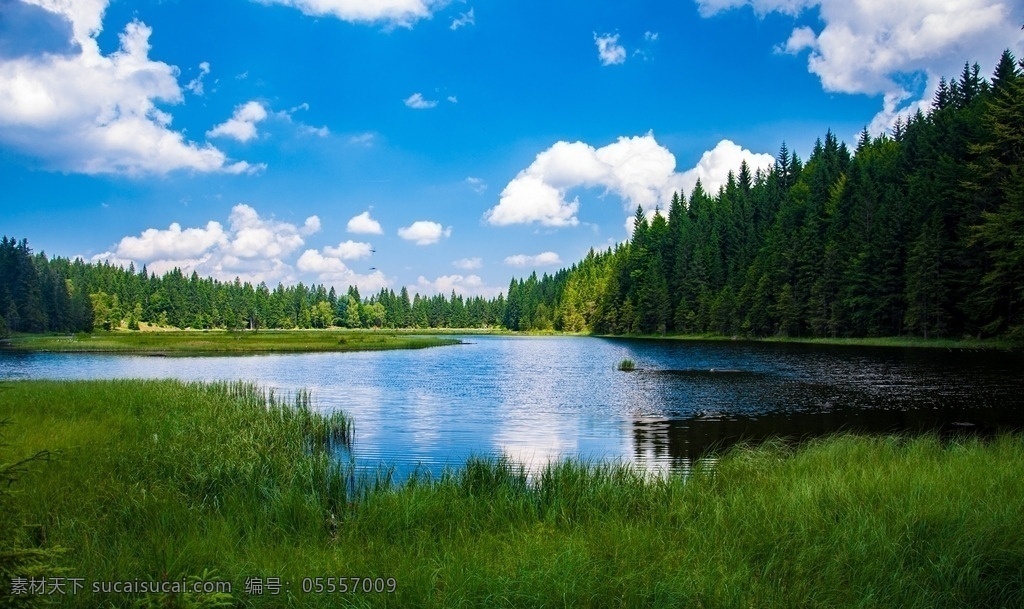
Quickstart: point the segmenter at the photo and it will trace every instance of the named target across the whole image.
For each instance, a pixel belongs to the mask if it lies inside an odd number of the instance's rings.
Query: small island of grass
[[[18,335],[3,343],[3,348],[11,351],[85,353],[117,353],[151,355],[236,355],[267,353],[334,352],[400,349],[414,349],[457,344],[463,342],[456,338],[369,330],[306,330],[210,331],[176,330],[144,332],[123,331],[84,333],[66,335]]]

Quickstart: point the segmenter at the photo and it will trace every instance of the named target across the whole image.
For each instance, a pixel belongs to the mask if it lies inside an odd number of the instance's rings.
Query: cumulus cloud
[[[256,0],[264,4],[274,3],[297,8],[306,15],[315,16],[329,16],[353,23],[385,23],[390,26],[409,27],[418,20],[431,17],[434,9],[445,4],[446,0]]]
[[[519,254],[506,257],[504,261],[506,265],[517,267],[526,267],[549,266],[557,265],[563,262],[557,253],[549,251],[536,255],[529,255]]]
[[[615,65],[624,63],[626,58],[626,51],[624,47],[618,43],[619,34],[605,34],[598,36],[595,31],[594,36],[594,40],[597,47],[600,61],[603,66]]]
[[[226,230],[220,222],[210,221],[204,227],[182,229],[179,223],[173,223],[166,229],[146,229],[137,236],[126,236],[110,251],[92,257],[94,261],[106,260],[112,263],[126,265],[131,262],[138,266],[145,264],[151,272],[163,273],[177,267],[187,274],[194,272],[224,280],[233,280],[236,276],[248,281],[285,281],[293,279],[292,268],[284,259],[304,245],[304,238],[319,231],[321,227],[318,216],[309,216],[301,226],[260,216],[254,208],[244,204],[239,204],[232,207]]]
[[[440,223],[429,221],[417,221],[409,226],[398,229],[398,235],[403,239],[413,242],[418,245],[429,245],[437,243],[443,238],[449,237],[451,233],[451,227],[444,228]]]
[[[296,263],[297,269],[303,273],[314,275],[317,281],[341,289],[351,285],[365,292],[376,292],[383,288],[388,287],[391,283],[381,271],[377,270],[369,274],[360,274],[348,267],[340,256],[332,255],[330,250],[335,248],[325,248],[323,253],[314,249],[309,249],[303,252]]]
[[[339,243],[337,247],[327,247],[323,248],[324,253],[330,256],[338,258],[342,260],[354,260],[369,257],[372,253],[372,248],[371,244],[362,242],[356,242],[348,239],[347,241]]]
[[[172,223],[167,230],[148,228],[137,237],[129,236],[122,239],[116,250],[116,254],[119,258],[129,260],[151,261],[163,259],[182,259],[200,257],[216,246],[222,246],[228,244],[228,237],[221,224],[215,221],[209,221],[205,228],[190,228],[183,230],[179,223]]]
[[[268,115],[266,110],[262,104],[256,101],[251,101],[237,107],[232,117],[223,123],[216,126],[207,132],[207,137],[228,137],[244,143],[256,137],[257,131],[256,123],[264,121]]]
[[[746,160],[752,169],[770,166],[773,161],[772,155],[752,153],[725,139],[704,155],[696,167],[684,173],[676,173],[676,160],[672,152],[657,143],[652,133],[643,136],[621,137],[615,142],[601,148],[595,148],[582,142],[558,142],[538,155],[531,165],[519,173],[503,190],[498,204],[485,214],[484,219],[492,225],[503,225],[536,223],[551,227],[573,226],[578,224],[579,199],[566,200],[569,189],[599,187],[620,197],[629,213],[639,205],[649,212],[658,206],[667,206],[674,192],[689,193],[700,177],[706,189],[715,190],[725,182],[728,171],[738,169],[741,161]]]
[[[471,258],[465,258],[454,261],[452,266],[465,270],[473,270],[481,268],[483,264],[481,257],[473,257]]]
[[[1005,46],[1010,46],[1019,52],[1024,48],[1024,35],[1019,28],[1019,15],[1013,15],[1013,4],[1002,0],[932,0],[888,2],[849,2],[845,0],[697,0],[702,15],[709,16],[728,9],[750,5],[760,17],[774,11],[795,17],[805,10],[817,7],[822,25],[817,31],[807,26],[795,27],[778,50],[793,54],[808,51],[808,70],[818,76],[825,90],[851,94],[883,95],[883,108],[872,121],[871,132],[878,132],[889,126],[897,117],[927,106],[941,77],[958,75],[964,61],[986,62],[991,68]],[[912,90],[904,85],[909,76],[924,74],[924,91]]]
[[[416,285],[409,287],[411,292],[415,292],[426,295],[441,294],[447,295],[454,292],[463,296],[482,296],[488,298],[493,298],[503,291],[502,287],[488,286],[478,275],[471,275],[465,276],[457,274],[440,276],[432,281],[423,276],[419,276]]]
[[[767,169],[773,166],[775,160],[772,155],[764,153],[755,153],[743,148],[729,140],[722,140],[711,150],[704,152],[696,166],[682,173],[677,181],[681,192],[690,194],[699,178],[705,191],[713,193],[727,183],[729,171],[737,172],[742,162],[746,161],[752,173],[758,169]]]
[[[10,0],[3,0],[0,5],[0,58],[12,58],[39,55],[46,53],[64,55],[81,53],[81,48],[72,39],[72,24],[67,18],[36,5]]]
[[[426,100],[421,93],[417,92],[404,99],[404,104],[408,107],[414,109],[430,109],[436,107],[439,103],[435,100]]]
[[[351,233],[360,234],[383,234],[384,231],[379,223],[371,217],[369,211],[365,211],[360,214],[350,219],[347,224],[347,231]]]
[[[304,244],[303,237],[320,231],[320,222],[317,216],[308,217],[303,226],[299,227],[289,223],[261,218],[254,208],[244,204],[240,204],[233,207],[228,220],[233,237],[226,248],[229,253],[242,259],[263,258],[275,258],[292,253]]]
[[[450,29],[453,31],[468,25],[475,25],[474,9],[470,8],[468,12],[462,13],[451,22]]]
[[[203,172],[247,173],[259,169],[245,162],[230,162],[224,153],[211,145],[186,141],[182,133],[171,129],[172,116],[158,107],[157,103],[174,104],[183,102],[183,92],[177,81],[178,68],[149,58],[151,28],[137,20],[126,25],[119,37],[119,49],[104,56],[97,42],[108,0],[59,1],[55,0],[8,0],[14,6],[31,5],[45,10],[66,37],[65,52],[0,54],[0,142],[42,160],[51,169],[90,174],[162,174],[181,169]],[[14,35],[20,37],[37,35],[31,29]]]

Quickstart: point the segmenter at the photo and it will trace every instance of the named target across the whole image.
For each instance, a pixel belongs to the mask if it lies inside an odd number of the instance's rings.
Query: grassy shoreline
[[[1,345],[4,350],[19,352],[115,353],[154,355],[197,355],[323,352],[345,352],[375,350],[412,349],[459,344],[461,340],[422,334],[403,334],[387,331],[308,330],[285,330],[239,331],[235,332],[175,330],[155,332],[138,332],[120,331],[70,335],[17,335]]]
[[[921,607],[1021,606],[1024,592],[1024,436],[1010,435],[989,440],[836,436],[793,449],[777,444],[735,449],[721,459],[712,474],[652,479],[624,466],[563,462],[529,480],[520,467],[503,460],[474,459],[458,471],[391,489],[367,488],[352,502],[345,470],[332,464],[322,439],[347,428],[343,417],[325,419],[303,393],[283,401],[249,385],[200,384],[171,381],[20,381],[0,384],[0,418],[11,423],[1,429],[0,464],[40,450],[57,451],[49,462],[31,464],[0,511],[0,548],[64,549],[39,569],[92,581],[133,578],[178,581],[189,576],[233,582],[226,606],[422,606],[696,606],[888,606]],[[199,595],[97,595],[45,597],[63,606],[214,606],[215,597]],[[354,576],[395,579],[395,592],[347,595],[302,592],[304,578]],[[246,577],[280,577],[292,597],[245,594]]]
[[[22,334],[0,341],[0,351],[27,352],[118,353],[154,355],[228,355],[274,353],[331,352],[422,348],[458,344],[463,341],[451,336],[549,336],[568,337],[591,336],[608,339],[772,343],[836,346],[1017,351],[1023,348],[1021,344],[1001,339],[926,339],[915,337],[826,338],[772,337],[757,338],[714,335],[598,335],[549,331],[514,332],[498,328],[401,328],[397,329],[369,330],[323,329],[317,330],[204,331],[180,330],[94,332],[90,334],[64,335],[44,335]]]
[[[754,337],[701,334],[688,335],[676,334],[631,334],[611,335],[557,332],[553,331],[531,331],[513,334],[533,336],[590,336],[609,339],[651,340],[656,341],[760,343],[801,344],[835,346],[872,347],[917,348],[983,350],[1015,351],[1024,348],[1023,344],[1003,339],[966,339],[903,337],[822,338],[810,337]]]

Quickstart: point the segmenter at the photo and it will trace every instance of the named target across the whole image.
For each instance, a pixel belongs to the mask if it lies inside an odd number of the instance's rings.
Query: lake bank
[[[172,330],[168,331],[121,331],[68,335],[39,335],[21,334],[4,341],[2,348],[12,352],[116,353],[158,355],[198,355],[278,353],[347,352],[423,348],[459,344],[461,340],[430,335],[384,331],[310,330],[211,331]]]
[[[371,606],[750,606],[862,606],[866,604],[913,607],[1014,606],[1024,601],[1024,480],[1018,474],[1024,458],[1024,437],[1006,434],[993,440],[839,436],[813,441],[796,450],[774,443],[729,451],[710,473],[652,478],[627,467],[559,461],[531,478],[511,462],[475,459],[457,471],[393,489],[366,487],[354,502],[344,472],[333,468],[309,430],[337,429],[343,418],[324,426],[315,411],[293,418],[283,408],[304,398],[273,401],[252,386],[186,384],[176,381],[4,382],[0,394],[0,419],[6,419],[0,462],[8,463],[39,450],[58,451],[48,463],[32,463],[8,496],[4,534],[13,532],[18,547],[65,549],[52,563],[87,581],[200,577],[233,582],[233,601],[252,607],[278,606],[283,596],[245,594],[245,578],[279,578],[304,606],[337,606],[337,594],[303,592],[317,577],[356,576],[395,581],[394,593],[361,593],[350,601]],[[84,594],[54,599],[65,606],[91,606],[100,601],[129,604],[131,598]]]
[[[1022,344],[1002,339],[964,339],[902,337],[838,338],[764,337],[759,338],[715,335],[603,335],[549,331],[511,331],[500,328],[404,328],[371,330],[359,329],[261,330],[257,331],[193,330],[170,329],[147,326],[143,331],[94,332],[90,334],[58,335],[21,334],[0,341],[0,350],[23,352],[116,353],[162,355],[196,355],[325,352],[347,352],[396,349],[414,349],[455,344],[462,342],[452,336],[501,336],[588,337],[661,341],[805,344],[831,346],[1020,351]]]
[[[391,330],[399,333],[414,332],[429,335],[449,335],[453,334],[478,335],[513,336],[591,337],[617,339],[658,340],[692,342],[740,342],[763,343],[800,344],[835,346],[914,348],[1019,351],[1024,348],[1024,344],[1000,338],[927,338],[904,336],[878,337],[782,337],[778,336],[764,337],[730,336],[707,334],[632,334],[610,335],[554,331],[515,331],[493,328],[445,329],[429,328],[415,330],[405,329]]]
[[[966,338],[962,339],[905,337],[826,338],[804,337],[748,337],[713,335],[600,335],[605,338],[623,338],[647,340],[735,342],[799,344],[834,346],[873,347],[916,348],[982,350],[1016,351],[1022,348],[1022,344],[1000,339],[980,339]]]

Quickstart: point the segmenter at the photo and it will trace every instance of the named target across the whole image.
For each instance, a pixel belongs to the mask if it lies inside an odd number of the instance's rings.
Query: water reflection
[[[309,389],[318,408],[344,410],[356,421],[352,457],[366,471],[392,467],[398,480],[420,467],[434,473],[462,463],[471,455],[506,454],[534,470],[562,457],[629,461],[649,471],[688,471],[694,464],[740,441],[756,442],[773,437],[800,439],[842,431],[877,433],[937,430],[941,433],[985,433],[1024,428],[1024,355],[934,350],[849,348],[753,343],[655,341],[557,337],[472,337],[461,346],[411,351],[209,358],[152,358],[125,356],[0,353],[0,378],[179,378],[191,380],[251,380],[282,391]],[[639,368],[633,372],[617,371],[617,364],[627,357]]]

